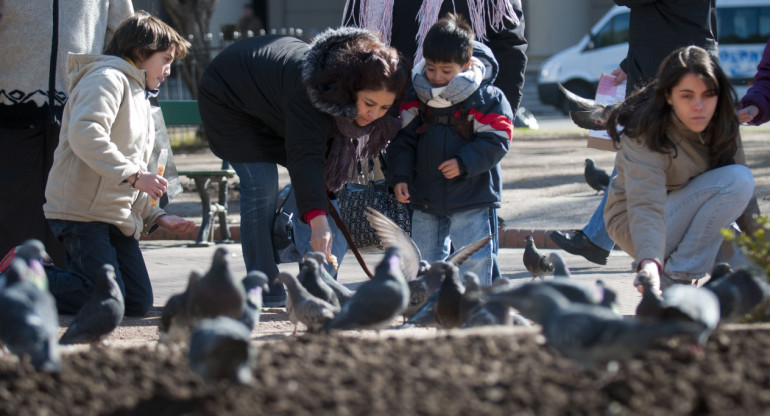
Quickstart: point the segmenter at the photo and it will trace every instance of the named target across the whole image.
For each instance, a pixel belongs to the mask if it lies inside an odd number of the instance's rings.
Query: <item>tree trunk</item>
[[[171,17],[176,30],[191,43],[192,47],[181,66],[181,74],[194,100],[198,98],[198,82],[201,75],[207,66],[211,58],[211,50],[210,39],[206,37],[212,15],[219,0],[161,0],[164,6]]]

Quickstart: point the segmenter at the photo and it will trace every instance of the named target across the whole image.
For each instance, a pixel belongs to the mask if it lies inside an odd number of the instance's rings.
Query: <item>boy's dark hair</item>
[[[159,19],[142,10],[127,16],[118,27],[104,50],[104,55],[111,55],[130,59],[134,61],[147,59],[157,52],[174,48],[174,59],[182,59],[186,56],[191,44],[181,36],[172,28]]]
[[[460,65],[464,65],[471,59],[473,52],[473,45],[474,35],[471,27],[462,15],[450,13],[443,18],[439,20],[431,27],[426,35],[422,46],[424,58],[435,62],[448,63],[456,63]]]

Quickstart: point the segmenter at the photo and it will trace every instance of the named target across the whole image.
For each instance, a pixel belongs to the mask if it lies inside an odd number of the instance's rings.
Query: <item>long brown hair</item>
[[[667,135],[666,131],[674,116],[672,106],[667,102],[667,98],[685,75],[693,74],[700,78],[708,87],[717,91],[717,104],[713,117],[702,134],[709,147],[709,167],[714,168],[734,163],[739,131],[739,124],[735,110],[736,95],[725,74],[707,51],[694,45],[674,50],[660,65],[655,79],[650,83],[630,96],[612,112],[607,125],[608,132],[617,148],[623,135],[639,140],[643,139],[650,150],[661,153],[676,153],[675,143]]]
[[[175,59],[182,59],[186,56],[191,44],[178,34],[175,30],[159,19],[142,10],[127,16],[119,25],[103,52],[106,55],[111,55],[130,59],[135,61],[147,59],[156,52],[163,51],[173,48]]]

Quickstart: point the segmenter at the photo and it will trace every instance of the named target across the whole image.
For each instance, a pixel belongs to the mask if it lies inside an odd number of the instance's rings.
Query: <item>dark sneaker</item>
[[[592,243],[588,237],[580,229],[572,233],[566,233],[559,231],[553,231],[549,234],[549,238],[559,247],[570,254],[579,255],[594,263],[606,266],[610,252],[599,247]]]

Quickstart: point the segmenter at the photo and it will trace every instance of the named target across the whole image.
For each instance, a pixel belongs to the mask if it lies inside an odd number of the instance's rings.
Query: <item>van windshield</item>
[[[718,29],[717,27],[718,40],[720,44],[762,44],[766,43],[770,34],[770,7],[738,7],[736,8],[718,8],[717,13]]]
[[[614,17],[597,32],[593,39],[593,48],[597,49],[627,42],[629,35],[629,13],[621,13]]]

